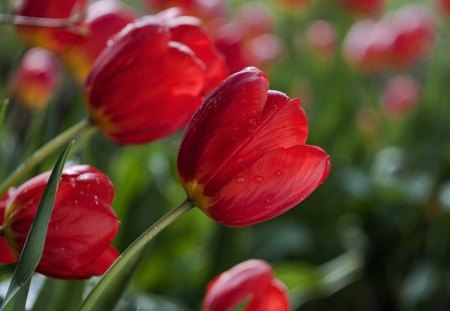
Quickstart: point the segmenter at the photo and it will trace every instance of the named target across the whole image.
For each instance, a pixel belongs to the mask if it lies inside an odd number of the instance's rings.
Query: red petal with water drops
[[[52,277],[81,279],[100,274],[105,271],[96,271],[92,268],[110,247],[112,241],[117,233],[119,223],[110,205],[114,194],[113,186],[108,177],[93,167],[87,166],[77,166],[64,170],[55,199],[55,203],[48,229],[43,255],[36,271]],[[44,173],[30,180],[21,186],[15,191],[7,208],[5,224],[5,233],[8,240],[14,242],[15,252],[19,253],[23,247],[25,240],[34,218],[50,173]],[[113,252],[108,251],[108,259]]]

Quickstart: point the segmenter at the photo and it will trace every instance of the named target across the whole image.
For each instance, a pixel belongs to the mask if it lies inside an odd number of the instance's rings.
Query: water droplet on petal
[[[242,183],[246,181],[247,180],[243,177],[241,176],[237,176],[239,177],[236,177],[235,181],[237,182],[235,183]]]
[[[295,165],[296,161],[295,163],[295,160],[291,160],[290,164],[293,165]]]
[[[258,183],[262,182],[264,178],[261,176],[256,176],[253,178],[254,182]]]
[[[248,120],[248,124],[251,125],[256,125],[257,124],[256,119],[252,118]]]
[[[282,175],[282,171],[280,170],[278,170],[274,172],[274,176],[281,176]]]
[[[262,165],[260,162],[257,166],[258,169],[262,169]]]

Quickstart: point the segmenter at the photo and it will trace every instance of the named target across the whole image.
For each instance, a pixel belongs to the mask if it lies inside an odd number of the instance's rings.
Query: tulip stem
[[[77,311],[90,311],[95,310],[96,304],[107,290],[109,285],[114,283],[114,279],[121,273],[124,273],[124,270],[130,270],[128,266],[136,257],[140,255],[145,246],[160,232],[180,216],[194,207],[193,203],[188,199],[178,206],[172,209],[156,222],[152,225],[133,242],[118,258],[94,287],[79,307]]]
[[[86,119],[79,122],[65,131],[61,133],[39,149],[37,150],[29,157],[16,168],[0,185],[0,197],[11,187],[15,185],[19,182],[21,178],[22,178],[53,152],[57,150],[61,147],[66,144],[77,136],[83,133],[88,133],[90,129],[94,126],[89,120]]]
[[[43,27],[60,28],[65,28],[70,27],[81,21],[84,18],[82,14],[77,14],[73,16],[68,18],[58,19],[37,17],[25,16],[10,14],[0,14],[0,24],[9,24],[29,26]]]

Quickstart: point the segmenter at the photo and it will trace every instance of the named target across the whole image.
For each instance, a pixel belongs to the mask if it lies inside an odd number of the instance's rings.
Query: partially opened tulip
[[[13,96],[23,104],[31,109],[38,110],[46,107],[55,92],[60,81],[60,67],[57,58],[50,52],[41,48],[33,48],[24,55],[21,62],[10,83],[10,88]]]
[[[46,0],[42,1],[36,0],[26,0],[21,1],[16,11],[16,15],[33,18],[33,17],[49,19],[57,19],[61,20],[69,18],[76,15],[81,15],[87,5],[87,0]],[[18,25],[17,30],[20,38],[26,43],[32,46],[37,46],[45,48],[55,52],[61,52],[79,36],[78,31],[69,27],[46,27],[40,26]]]
[[[330,168],[329,156],[321,148],[305,144],[308,131],[307,119],[298,99],[291,99],[283,93],[268,89],[268,80],[264,73],[252,66],[232,75],[223,82],[207,97],[190,122],[181,141],[178,158],[178,169],[181,181],[191,201],[211,218],[224,225],[235,227],[251,225],[273,218],[287,211],[310,195],[327,178]]]
[[[202,311],[230,311],[243,304],[243,311],[289,311],[290,305],[286,288],[280,281],[276,280],[269,264],[262,260],[253,259],[241,263],[214,278],[208,285],[202,306]]]
[[[200,36],[193,23],[182,23],[177,16],[172,25],[169,19],[158,16],[145,16],[128,25],[110,42],[109,47],[98,57],[85,86],[87,103],[91,119],[100,129],[105,134],[116,142],[123,144],[145,143],[160,138],[178,130],[186,124],[200,104],[205,91],[219,81],[218,77],[226,74],[209,65],[216,64],[212,58],[213,51],[206,43],[205,37]],[[188,31],[179,34],[178,29]],[[210,69],[215,70],[212,75]]]
[[[42,258],[36,270],[38,272],[51,277],[71,279],[82,279],[102,274],[106,271],[119,255],[116,249],[112,247],[111,243],[117,232],[119,223],[115,214],[111,207],[111,203],[114,193],[114,188],[108,177],[93,167],[87,166],[74,166],[63,171],[56,195],[54,207],[48,229]],[[0,243],[5,238],[13,257],[17,259],[22,249],[47,183],[50,172],[34,177],[9,193],[9,197],[6,201],[4,220],[2,226],[4,238],[0,238]],[[9,262],[4,259],[1,255],[2,262]]]

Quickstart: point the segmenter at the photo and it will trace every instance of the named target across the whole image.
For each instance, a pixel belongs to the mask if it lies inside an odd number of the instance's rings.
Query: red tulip
[[[107,42],[111,37],[122,29],[126,25],[138,17],[137,13],[123,3],[118,1],[105,0],[101,0],[91,4],[88,9],[86,17],[81,26],[85,28],[86,34],[80,36],[62,53],[62,57],[65,63],[81,83],[85,81],[96,59],[106,46]]]
[[[41,1],[35,0],[23,0],[16,11],[17,15],[29,17],[35,17],[53,19],[66,19],[78,13],[83,12],[88,0],[45,0]],[[79,35],[73,31],[73,29],[51,27],[25,26],[17,26],[18,33],[23,41],[33,46],[40,46],[55,52],[60,52],[76,39]]]
[[[87,103],[91,118],[104,133],[113,140],[121,144],[144,143],[157,139],[176,131],[186,124],[201,102],[205,81],[205,65],[188,46],[173,40],[169,27],[158,18],[148,16],[139,19],[125,27],[115,38],[99,57],[94,65],[85,87]]]
[[[403,74],[395,77],[389,80],[386,87],[383,92],[382,100],[382,104],[384,109],[389,116],[394,117],[401,117],[417,105],[419,98],[419,87],[417,82],[413,78],[408,75]]]
[[[389,65],[390,57],[390,47],[394,39],[393,30],[386,25],[386,24],[369,20],[361,20],[354,24],[348,33],[343,44],[343,52],[349,63],[360,70],[375,71],[386,69]]]
[[[190,199],[209,216],[218,222],[228,226],[245,226],[265,221],[285,212],[306,198],[324,181],[330,170],[329,156],[319,147],[305,145],[308,130],[306,116],[297,99],[292,100],[281,92],[269,90],[267,77],[258,68],[250,67],[232,75],[223,82],[207,97],[190,122],[182,140],[178,157],[178,169],[181,181]]]
[[[280,311],[289,311],[290,305],[285,286],[279,281],[275,279],[270,265],[264,261],[253,259],[241,263],[214,278],[208,285],[202,307],[202,311],[229,311],[248,300],[242,311],[269,311],[273,310]]]
[[[23,56],[22,61],[11,82],[10,88],[14,97],[31,109],[39,109],[43,108],[48,104],[60,81],[60,70],[58,61],[53,54],[46,50],[41,48],[34,48],[30,50]]]
[[[419,5],[408,5],[387,16],[383,22],[387,23],[390,28],[394,30],[394,38],[390,48],[391,57],[390,62],[396,66],[406,66],[427,54],[431,47],[434,40],[435,33],[434,26],[433,17],[429,11],[424,7]]]
[[[48,229],[43,255],[36,271],[45,275],[52,277],[72,279],[81,279],[103,274],[115,260],[118,256],[117,250],[110,245],[117,232],[119,223],[110,205],[114,194],[113,186],[108,177],[93,167],[87,166],[76,166],[64,170],[56,195],[54,207]],[[3,226],[4,234],[10,249],[17,259],[22,248],[48,180],[50,173],[48,172],[31,179],[12,192],[6,204],[5,219]]]

